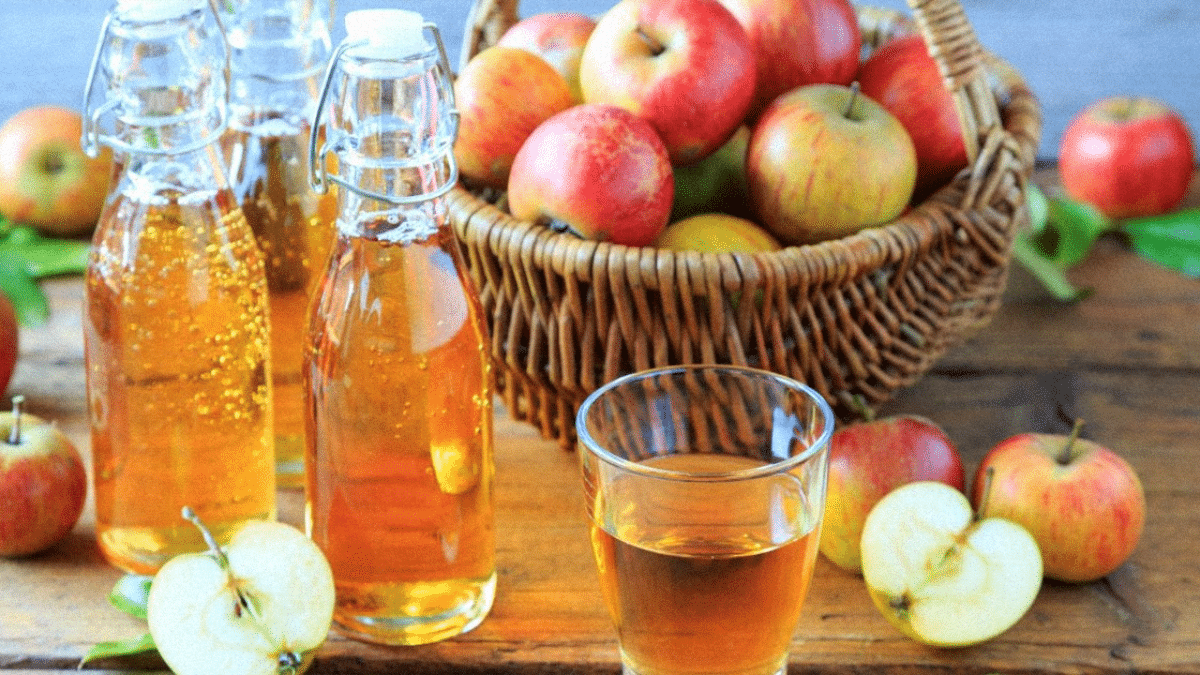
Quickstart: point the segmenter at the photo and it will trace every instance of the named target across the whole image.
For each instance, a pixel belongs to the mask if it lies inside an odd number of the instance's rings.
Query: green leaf
[[[1159,216],[1129,219],[1123,223],[1122,230],[1129,238],[1133,249],[1145,258],[1171,269],[1193,277],[1200,277],[1200,208],[1190,208]]]
[[[1042,232],[1048,219],[1049,213],[1049,202],[1044,192],[1035,184],[1031,182],[1027,185],[1026,192],[1026,202],[1030,217],[1030,231],[1036,234]]]
[[[119,641],[102,642],[93,646],[84,656],[79,665],[81,666],[95,659],[129,656],[145,653],[157,649],[153,639],[149,632],[137,637]]]
[[[152,576],[132,574],[126,574],[118,580],[108,597],[109,602],[118,609],[137,618],[145,620],[147,615],[147,604],[149,591],[153,580]]]
[[[0,236],[0,250],[15,259],[22,261],[27,271],[36,278],[64,274],[83,273],[86,269],[91,243],[81,240],[50,238],[42,235],[32,227],[21,225],[15,226],[9,225]]]
[[[1086,257],[1095,241],[1105,232],[1113,229],[1113,223],[1093,206],[1087,203],[1059,197],[1048,199],[1045,224],[1032,240],[1042,255],[1051,263],[1065,269],[1080,262]]]
[[[18,322],[22,326],[30,327],[42,325],[48,320],[50,312],[49,304],[37,281],[27,270],[23,261],[16,259],[9,254],[0,251],[0,292],[7,296],[13,306]]]

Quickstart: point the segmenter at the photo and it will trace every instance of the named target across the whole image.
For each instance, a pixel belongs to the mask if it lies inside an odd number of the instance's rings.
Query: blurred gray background
[[[1115,94],[1151,96],[1163,100],[1181,112],[1195,133],[1200,127],[1200,4],[1190,0],[961,0],[983,44],[1017,67],[1041,101],[1045,122],[1039,157],[1050,162],[1055,159],[1063,130],[1072,116],[1092,101]],[[87,70],[103,16],[111,0],[0,0],[0,120],[29,104],[46,102],[79,108]],[[354,9],[373,7],[399,7],[418,11],[439,26],[455,66],[471,2],[462,0],[340,0],[336,7],[338,18],[334,40],[341,38],[341,16]],[[598,15],[616,0],[526,0],[520,4],[521,14],[569,10]],[[867,4],[909,11],[903,0],[876,0]]]

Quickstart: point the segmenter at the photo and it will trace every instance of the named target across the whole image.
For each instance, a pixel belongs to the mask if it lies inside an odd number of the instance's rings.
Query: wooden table
[[[959,446],[971,471],[992,444],[1026,430],[1065,433],[1076,416],[1087,420],[1085,435],[1120,451],[1138,469],[1147,490],[1149,515],[1144,537],[1131,560],[1105,580],[1080,586],[1046,582],[1032,610],[1012,629],[990,642],[957,651],[926,648],[898,635],[872,607],[861,579],[821,561],[794,644],[791,672],[925,672],[1200,673],[1200,319],[1200,282],[1153,266],[1114,240],[1105,242],[1070,275],[1077,284],[1095,289],[1093,296],[1073,306],[1054,303],[1015,267],[1003,308],[988,327],[944,357],[927,376],[880,411],[925,414],[941,423]],[[496,429],[499,589],[493,612],[475,632],[440,644],[414,648],[383,648],[332,635],[320,651],[313,673],[616,673],[619,669],[614,634],[599,597],[582,509],[575,457],[500,413]],[[145,625],[110,608],[104,598],[121,573],[103,563],[94,545],[91,499],[82,519],[68,539],[44,555],[24,560],[0,560],[0,672],[37,673],[72,670],[92,643],[138,635]],[[25,393],[28,411],[54,419],[87,452],[80,318],[81,282],[75,277],[46,283],[55,311],[49,326],[22,332],[21,360],[10,393]],[[298,523],[301,494],[281,491],[282,518]],[[132,662],[99,662],[97,668],[162,669],[161,661],[144,659]],[[1200,204],[1199,188],[1188,203]]]

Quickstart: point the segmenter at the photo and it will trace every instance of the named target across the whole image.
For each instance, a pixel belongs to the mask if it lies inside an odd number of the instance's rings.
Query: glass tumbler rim
[[[824,397],[812,387],[791,377],[760,368],[729,364],[687,364],[654,367],[626,374],[606,382],[587,396],[577,410],[575,420],[576,437],[583,449],[602,461],[620,470],[650,478],[666,480],[697,482],[725,482],[758,478],[789,471],[805,463],[826,450],[830,443],[835,424],[832,409]],[[616,455],[592,437],[585,422],[586,414],[596,402],[613,389],[638,380],[691,371],[726,371],[772,380],[790,389],[802,393],[812,401],[822,422],[821,432],[803,452],[763,465],[724,471],[700,473],[668,469],[643,463]]]

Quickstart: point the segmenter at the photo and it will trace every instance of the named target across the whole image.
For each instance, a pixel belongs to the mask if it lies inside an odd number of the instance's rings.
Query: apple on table
[[[1095,102],[1074,117],[1063,134],[1059,149],[1059,171],[1064,192],[1073,199],[1089,203],[1109,218],[1116,219],[1160,215],[1174,210],[1186,195],[1195,167],[1195,152],[1190,130],[1181,115],[1162,101],[1145,97],[1113,96]]]
[[[596,25],[596,20],[582,13],[565,11],[539,13],[523,18],[509,28],[496,42],[496,46],[519,48],[539,56],[558,71],[567,83],[577,104],[583,102],[579,73],[580,62],[584,47]]]
[[[600,18],[581,56],[580,79],[585,102],[617,105],[649,121],[662,138],[674,165],[685,165],[699,161],[724,144],[743,122],[754,93],[754,58],[746,32],[731,13],[717,0],[621,0]]]
[[[460,172],[467,178],[487,186],[501,189],[506,186],[514,157],[530,134],[545,120],[575,104],[566,81],[553,67],[541,58],[525,50],[512,47],[493,46],[483,50],[470,59],[454,82],[455,104],[460,116],[459,127],[453,150]]]
[[[12,412],[0,413],[0,557],[23,557],[41,552],[63,539],[73,528],[82,512],[87,493],[87,476],[80,453],[65,435],[54,425],[36,416],[21,411],[24,397],[14,396]]]
[[[886,494],[905,484],[921,481],[940,481],[960,491],[965,490],[965,470],[958,450],[942,428],[931,420],[917,415],[902,414],[850,424],[837,430],[830,442],[826,505],[821,533],[820,550],[836,566],[853,573],[862,573],[861,538],[866,519],[872,509]]]
[[[1079,438],[1082,422],[1077,421],[1070,435],[1029,433],[1015,435],[997,444],[985,455],[976,472],[971,497],[977,508],[1024,525],[1036,539],[1042,552],[1046,577],[1067,582],[1090,582],[1113,572],[1131,556],[1143,532],[1146,513],[1145,491],[1134,468],[1114,451],[1095,442]]]
[[[548,220],[561,224],[576,235],[588,239],[632,246],[649,246],[668,223],[674,192],[671,161],[662,140],[647,121],[616,105],[580,104],[553,116],[533,131],[516,155],[511,170],[507,193],[510,213],[517,219],[531,221]]]
[[[747,115],[752,120],[756,119],[775,98],[799,86],[820,83],[850,85],[859,67],[862,38],[855,6],[848,0],[720,0],[740,22],[748,35],[754,54],[756,90]]]
[[[831,84],[814,84],[798,87],[775,99],[758,120],[750,139],[746,163],[747,177],[755,218],[787,244],[806,244],[839,238],[872,226],[887,224],[907,208],[915,184],[917,163],[913,143],[903,125],[876,102],[858,93],[856,88]]]
[[[78,111],[56,106],[35,106],[16,113],[0,127],[0,214],[14,222],[30,225],[47,235],[69,237],[87,234],[93,229],[106,199],[111,178],[112,151],[105,147],[96,158],[87,156],[81,147],[82,119]]]

